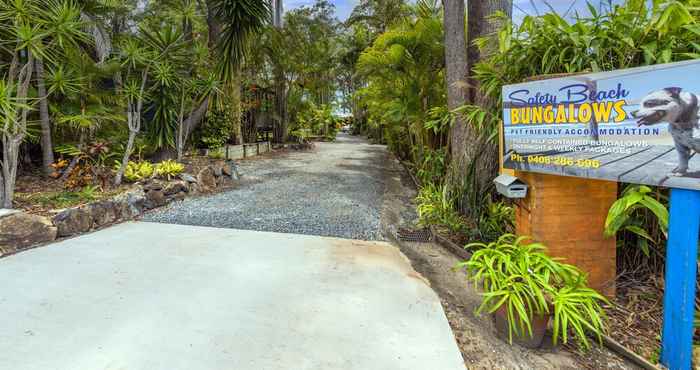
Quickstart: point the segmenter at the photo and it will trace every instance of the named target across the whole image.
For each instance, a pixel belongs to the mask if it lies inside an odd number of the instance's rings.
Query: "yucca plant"
[[[464,268],[472,282],[483,291],[483,300],[476,313],[486,312],[493,314],[502,309],[507,321],[509,342],[513,343],[513,337],[524,338],[533,336],[533,319],[544,318],[545,325],[549,316],[554,316],[554,344],[560,339],[564,343],[568,342],[570,331],[574,332],[581,346],[587,349],[590,345],[585,332],[591,332],[600,338],[604,330],[604,322],[605,314],[600,304],[607,300],[594,290],[587,287],[585,275],[573,265],[567,264],[547,255],[545,246],[540,243],[529,242],[529,237],[504,234],[492,243],[471,243],[465,247],[474,250],[470,260],[458,264],[458,268]]]

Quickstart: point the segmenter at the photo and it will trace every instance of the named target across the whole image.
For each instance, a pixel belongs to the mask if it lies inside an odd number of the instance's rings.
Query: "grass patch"
[[[66,208],[96,200],[100,198],[102,193],[97,186],[87,186],[78,191],[64,191],[29,194],[22,194],[27,201],[38,204],[44,208]]]

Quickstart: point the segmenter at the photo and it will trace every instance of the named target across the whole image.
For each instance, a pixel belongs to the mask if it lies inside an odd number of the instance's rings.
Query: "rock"
[[[143,190],[147,192],[149,191],[156,190],[161,190],[164,188],[164,184],[162,182],[154,180],[149,182],[144,185],[143,186]]]
[[[115,208],[119,218],[126,220],[131,219],[141,214],[145,206],[145,194],[143,190],[139,188],[118,195],[111,200],[115,203]]]
[[[159,207],[165,205],[167,201],[164,193],[160,190],[153,190],[146,193],[145,198],[145,206],[147,209],[151,209]]]
[[[234,180],[239,180],[240,177],[238,171],[236,164],[232,161],[226,163],[222,170],[224,175]]]
[[[56,239],[57,235],[57,228],[53,226],[48,218],[22,212],[6,212],[4,216],[0,217],[0,256],[3,250],[15,250],[41,243],[52,241]]]
[[[181,201],[185,199],[187,195],[187,193],[183,191],[181,191],[173,196],[172,199],[176,201]]]
[[[213,173],[215,177],[220,177],[223,175],[224,167],[226,167],[226,163],[223,161],[218,161],[211,165],[213,172]]]
[[[91,217],[92,221],[92,226],[96,228],[110,224],[116,221],[119,217],[113,201],[107,200],[95,202],[89,204],[85,206]]]
[[[179,176],[180,179],[189,183],[197,183],[197,179],[192,175],[187,173],[181,173]]]
[[[62,211],[53,217],[52,222],[57,228],[57,234],[61,237],[70,236],[86,232],[92,228],[93,222],[90,212],[84,207],[78,207],[74,208],[69,208]]]
[[[187,182],[182,180],[176,180],[166,185],[163,191],[166,196],[170,196],[181,192],[189,192],[189,187]]]
[[[197,176],[198,191],[204,193],[213,191],[216,187],[216,179],[214,175],[214,171],[209,165],[200,171]]]

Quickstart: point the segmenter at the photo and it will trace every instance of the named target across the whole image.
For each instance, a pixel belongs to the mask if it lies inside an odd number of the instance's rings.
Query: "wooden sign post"
[[[670,203],[669,235],[667,244],[664,295],[664,309],[662,339],[661,363],[672,370],[680,369],[684,370],[691,368],[693,327],[695,306],[697,253],[698,239],[700,227],[700,191],[681,189],[672,189]]]

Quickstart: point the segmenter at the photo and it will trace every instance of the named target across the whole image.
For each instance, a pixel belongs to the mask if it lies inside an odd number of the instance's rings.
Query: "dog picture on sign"
[[[638,119],[638,125],[653,125],[665,122],[669,124],[669,128],[678,156],[678,166],[672,171],[673,175],[680,176],[687,174],[689,160],[692,152],[700,152],[700,138],[695,137],[694,132],[698,127],[698,98],[696,94],[682,91],[681,87],[670,87],[650,93],[643,98],[640,109],[631,114]]]

